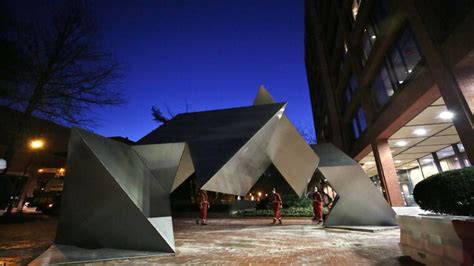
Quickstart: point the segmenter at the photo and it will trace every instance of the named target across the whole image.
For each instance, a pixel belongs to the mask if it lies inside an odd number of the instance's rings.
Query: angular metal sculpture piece
[[[341,197],[326,221],[326,225],[372,225],[395,224],[394,214],[358,164],[333,146],[322,144],[315,146],[315,153],[284,114],[286,103],[276,103],[262,85],[258,93],[253,106],[193,113],[180,114],[138,141],[138,145],[130,146],[75,128],[71,130],[68,159],[68,173],[64,186],[61,213],[57,230],[56,243],[87,248],[106,248],[174,252],[174,242],[169,199],[169,194],[194,173],[202,189],[217,192],[238,195],[246,195],[269,166],[273,164],[297,194],[302,196],[319,163],[321,171]]]
[[[284,114],[286,103],[275,103],[265,88],[261,87],[255,100],[254,106],[211,111],[182,114],[177,116],[137,142],[141,145],[175,142],[186,142],[189,146],[191,156],[198,181],[202,189],[222,193],[238,195],[246,195],[272,162],[298,195],[302,195],[317,166],[318,158]]]
[[[147,167],[159,181],[168,193],[172,193],[178,186],[194,173],[194,168],[187,143],[169,143],[167,144],[141,145],[131,146],[136,151]]]
[[[61,210],[55,243],[60,244],[71,245],[89,248],[106,248],[174,252],[174,240],[169,199],[169,189],[167,183],[154,176],[153,171],[158,174],[173,175],[157,169],[149,169],[135,149],[127,145],[81,130],[73,128],[70,136],[68,160],[68,174],[65,180]],[[185,151],[185,144],[171,144],[179,147],[181,151]]]
[[[372,225],[376,226],[391,225],[396,225],[395,213],[385,200],[380,192],[371,182],[366,173],[359,164],[343,152],[333,145],[328,143],[312,145],[312,147],[320,159],[318,168],[334,190],[338,193],[339,198],[330,212],[325,221],[325,226],[331,226],[348,225],[352,226],[361,225]]]
[[[296,193],[301,196],[304,192],[313,175],[319,162],[319,158],[303,138],[285,114],[283,114],[267,148],[267,152],[272,162]],[[253,105],[271,104],[275,102],[272,97],[262,84]]]

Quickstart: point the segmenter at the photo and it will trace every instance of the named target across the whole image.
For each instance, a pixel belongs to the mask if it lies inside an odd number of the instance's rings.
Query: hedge
[[[474,216],[474,167],[470,167],[457,170],[448,171],[431,176],[419,182],[415,187],[413,192],[416,203],[423,209],[437,213],[452,215]]]
[[[285,208],[281,209],[281,215],[284,217],[313,217],[313,211],[312,207],[288,207],[290,208]],[[272,210],[264,209],[246,209],[242,210],[239,210],[231,214],[231,216],[238,217],[260,217],[273,216],[273,212]],[[328,208],[324,207],[323,209],[323,213],[326,214],[329,212]]]

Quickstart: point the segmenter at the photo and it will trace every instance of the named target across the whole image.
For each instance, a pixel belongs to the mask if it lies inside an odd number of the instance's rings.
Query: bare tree
[[[160,108],[156,106],[152,106],[151,110],[153,121],[154,121],[160,124],[164,124],[170,120],[175,116],[175,113],[171,111],[171,110],[166,104],[165,106],[168,114],[166,117],[163,113]],[[191,109],[191,106],[186,99],[185,104],[185,109],[184,113],[188,113]]]
[[[94,123],[93,108],[123,103],[123,99],[117,88],[116,82],[120,79],[120,66],[111,55],[101,48],[97,25],[93,19],[86,1],[65,1],[63,6],[53,11],[52,19],[46,20],[16,21],[14,29],[15,34],[14,43],[15,47],[18,52],[20,64],[17,78],[20,82],[13,89],[14,93],[5,93],[1,95],[0,103],[24,112],[22,118],[18,120],[14,131],[7,140],[8,146],[5,156],[6,161],[12,158],[15,150],[19,148],[28,130],[29,119],[34,115],[63,124],[88,126]]]
[[[166,117],[158,107],[154,106],[152,106],[151,111],[153,119],[155,122],[163,124],[169,121],[169,118]]]
[[[113,84],[119,77],[120,69],[119,65],[110,54],[101,49],[100,44],[97,25],[91,17],[85,1],[66,1],[65,5],[56,11],[49,24],[29,22],[18,25],[16,44],[22,57],[22,82],[16,89],[16,93],[7,99],[8,104],[16,109],[23,110],[26,117],[34,114],[64,124],[77,124],[86,125],[95,121],[90,117],[92,109],[98,106],[114,105],[122,103],[122,98]]]
[[[301,125],[297,127],[297,129],[300,134],[305,140],[308,144],[314,144],[316,143],[316,139],[312,132],[308,126],[303,126]]]

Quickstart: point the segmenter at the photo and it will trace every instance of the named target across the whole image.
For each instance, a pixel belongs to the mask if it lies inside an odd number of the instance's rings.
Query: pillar
[[[433,161],[438,171],[438,173],[442,173],[443,172],[440,162],[439,158],[436,152],[432,152],[432,156],[434,160]]]
[[[381,139],[379,140],[375,140],[372,144],[372,148],[374,155],[378,172],[379,177],[383,185],[385,191],[384,195],[391,206],[398,207],[405,206],[401,193],[398,176],[396,172],[395,165],[393,159],[387,139]]]

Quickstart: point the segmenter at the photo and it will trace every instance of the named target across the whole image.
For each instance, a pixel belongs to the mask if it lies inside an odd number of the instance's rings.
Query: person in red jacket
[[[313,209],[314,215],[313,220],[319,221],[318,222],[318,224],[323,222],[323,215],[322,196],[320,192],[319,192],[317,187],[315,185],[314,190],[313,194],[312,192],[313,205]]]
[[[277,193],[275,188],[273,188],[272,193],[273,193],[271,197],[272,204],[274,215],[272,224],[276,224],[277,219],[279,223],[277,224],[282,224],[282,220],[281,216],[280,211],[282,207],[282,201],[281,197],[279,193]]]
[[[207,225],[206,221],[207,217],[208,210],[210,207],[210,205],[208,199],[207,191],[203,190],[201,190],[199,196],[199,200],[200,212],[199,217],[196,221],[196,224]]]

